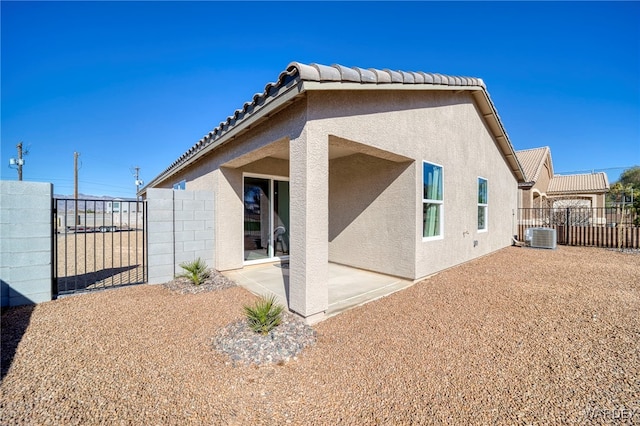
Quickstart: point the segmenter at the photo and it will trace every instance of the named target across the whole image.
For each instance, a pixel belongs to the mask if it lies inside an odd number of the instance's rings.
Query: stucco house
[[[605,196],[609,189],[609,185],[606,173],[602,172],[585,174],[561,175],[554,175],[550,147],[541,147],[537,148],[517,151],[516,154],[525,175],[525,181],[519,183],[520,201],[520,206],[524,208],[547,208],[573,206],[578,207],[600,208],[605,207]]]
[[[524,182],[524,173],[482,79],[424,73],[292,63],[277,79],[188,150],[145,187],[214,191],[214,267],[219,270],[231,270],[262,262],[289,260],[289,309],[310,321],[323,316],[327,306],[328,262],[332,262],[413,280],[419,279],[510,245],[514,227],[514,210],[518,205],[518,182]]]

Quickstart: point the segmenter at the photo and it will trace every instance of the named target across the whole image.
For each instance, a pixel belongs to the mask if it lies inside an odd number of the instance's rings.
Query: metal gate
[[[58,199],[53,198],[53,279],[52,292],[55,296],[143,283],[147,282],[145,213],[146,205],[143,201],[122,200]]]

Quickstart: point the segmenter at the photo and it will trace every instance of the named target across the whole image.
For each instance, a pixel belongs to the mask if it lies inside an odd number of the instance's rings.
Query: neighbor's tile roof
[[[362,68],[356,67],[351,68],[336,64],[330,66],[312,63],[308,65],[297,62],[291,62],[286,69],[279,76],[277,81],[266,85],[263,93],[256,93],[253,98],[207,134],[149,183],[146,187],[150,187],[155,183],[167,178],[204,151],[208,151],[226,140],[225,136],[272,103],[275,99],[292,90],[299,82],[336,83],[349,83],[364,84],[373,86],[390,85],[409,85],[462,87],[481,88],[486,95],[491,112],[482,112],[486,116],[493,115],[509,148],[513,154],[513,149],[495,108],[489,97],[486,87],[482,79],[473,77],[450,76],[436,73],[398,71],[387,69]],[[515,160],[513,172],[518,175],[521,171]]]
[[[602,172],[597,173],[568,175],[555,175],[551,180],[547,192],[548,195],[564,193],[606,192],[609,188],[609,185],[606,173]]]
[[[536,148],[524,150],[516,151],[516,156],[523,170],[526,182],[536,182],[539,178],[547,154],[550,154],[550,147],[542,147],[540,148]]]

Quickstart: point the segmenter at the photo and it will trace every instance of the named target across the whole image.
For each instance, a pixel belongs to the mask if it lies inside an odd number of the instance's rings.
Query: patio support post
[[[321,320],[328,306],[328,139],[317,134],[311,137],[308,127],[297,138],[290,141],[290,224],[291,230],[289,308],[306,319],[309,324]]]

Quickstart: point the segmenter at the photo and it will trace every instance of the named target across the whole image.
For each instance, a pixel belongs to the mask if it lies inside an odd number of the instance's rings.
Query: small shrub
[[[184,262],[180,264],[180,267],[185,270],[185,272],[176,276],[179,278],[183,277],[189,279],[195,286],[199,285],[210,276],[210,272],[207,265],[200,257],[195,260],[190,262]]]
[[[267,334],[281,323],[284,306],[278,304],[275,296],[271,295],[270,297],[262,297],[252,306],[244,305],[244,312],[251,330],[255,332],[263,335]]]

